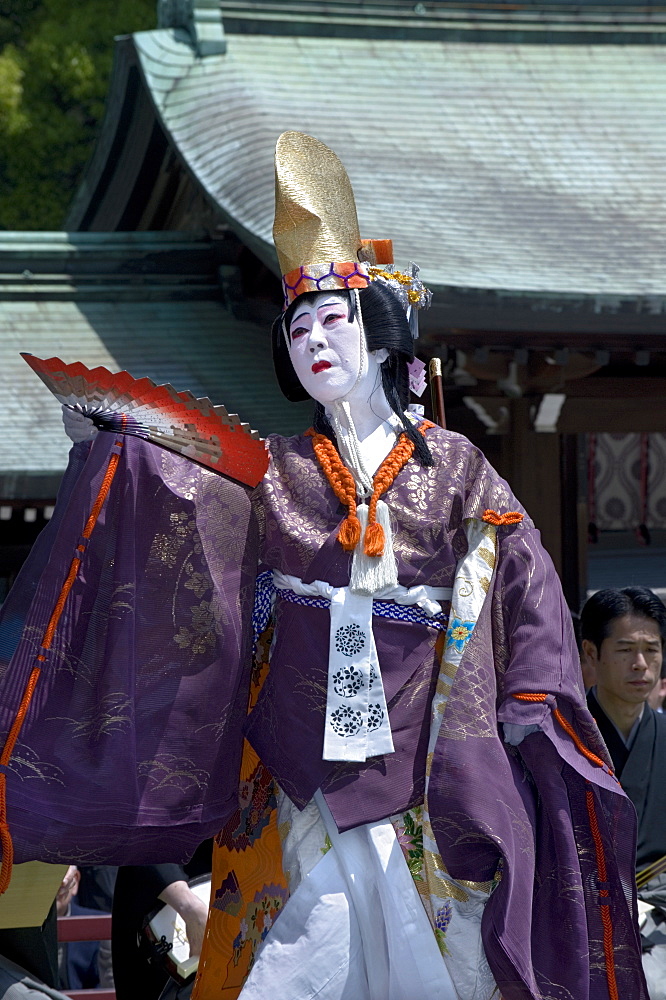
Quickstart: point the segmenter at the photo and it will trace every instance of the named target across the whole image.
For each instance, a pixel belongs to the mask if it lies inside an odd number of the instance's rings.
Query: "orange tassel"
[[[360,540],[361,534],[361,526],[358,517],[354,514],[349,514],[342,523],[338,532],[337,538],[345,551],[353,551]]]
[[[364,543],[364,551],[367,556],[378,557],[382,555],[384,550],[385,536],[383,526],[379,523],[375,521],[366,528]]]

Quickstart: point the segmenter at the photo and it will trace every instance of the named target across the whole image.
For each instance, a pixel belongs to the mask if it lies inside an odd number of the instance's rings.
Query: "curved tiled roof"
[[[666,45],[544,45],[250,35],[228,35],[226,54],[196,60],[182,33],[161,30],[136,34],[132,41],[161,121],[188,167],[249,246],[275,269],[271,237],[273,206],[273,149],[277,136],[286,128],[310,132],[333,148],[346,164],[355,190],[363,236],[393,237],[397,262],[417,259],[430,286],[592,295],[662,296],[666,288]]]

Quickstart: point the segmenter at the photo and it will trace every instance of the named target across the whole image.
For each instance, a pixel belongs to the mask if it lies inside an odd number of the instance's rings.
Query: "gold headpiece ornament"
[[[300,132],[288,131],[279,136],[275,152],[276,202],[273,235],[281,272],[286,307],[299,295],[306,292],[367,287],[371,280],[379,280],[391,287],[406,309],[429,305],[431,294],[418,279],[418,268],[411,264],[411,273],[397,272],[393,265],[392,240],[361,240],[353,191],[345,168],[335,153],[317,139]]]

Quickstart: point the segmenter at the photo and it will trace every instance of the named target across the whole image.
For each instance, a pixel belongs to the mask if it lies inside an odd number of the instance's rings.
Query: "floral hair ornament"
[[[353,191],[345,168],[335,153],[320,141],[304,133],[287,131],[278,138],[275,153],[275,215],[273,235],[281,273],[286,308],[302,293],[367,287],[372,280],[382,282],[397,296],[404,308],[414,337],[418,334],[416,318],[417,310],[429,306],[432,295],[418,278],[419,268],[411,262],[406,273],[394,267],[392,240],[361,240]]]
[[[410,262],[408,273],[397,270],[392,263],[372,265],[368,268],[371,281],[381,282],[393,292],[401,303],[407,315],[413,338],[418,339],[418,311],[423,308],[429,308],[432,298],[432,293],[418,277],[420,269],[414,262]]]

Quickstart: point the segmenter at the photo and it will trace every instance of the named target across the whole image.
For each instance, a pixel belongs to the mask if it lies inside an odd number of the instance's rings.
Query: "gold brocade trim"
[[[479,556],[484,560],[491,569],[494,569],[495,563],[495,552],[489,549],[484,547],[479,547],[478,552]]]
[[[453,681],[457,670],[457,665],[444,660],[442,660],[440,666],[440,672],[444,674]]]
[[[451,689],[452,682],[451,678],[439,676],[437,681],[436,688],[436,693],[448,697]]]
[[[457,880],[459,885],[466,887],[473,891],[480,891],[490,895],[492,889],[495,883],[491,880],[482,882],[476,882],[468,880]]]
[[[291,824],[288,820],[278,825],[278,833],[281,843],[284,843],[291,829]]]
[[[468,551],[456,568],[449,625],[443,646],[435,692],[433,698],[432,725],[426,764],[426,789],[422,821],[423,829],[423,868],[434,913],[439,909],[436,901],[451,900],[461,904],[468,902],[472,892],[490,893],[494,883],[451,878],[439,853],[428,810],[428,794],[435,750],[445,722],[450,693],[467,645],[489,593],[491,580],[484,567],[494,570],[496,559],[496,529],[494,525],[472,518],[466,520],[465,525],[468,542]],[[446,734],[449,739],[466,739],[466,733],[450,726]],[[445,948],[443,930],[439,928],[438,943]]]
[[[450,880],[447,873],[440,855],[424,849],[424,865],[429,893],[439,899],[455,899],[461,902],[467,902],[469,898],[468,894],[457,884]]]

